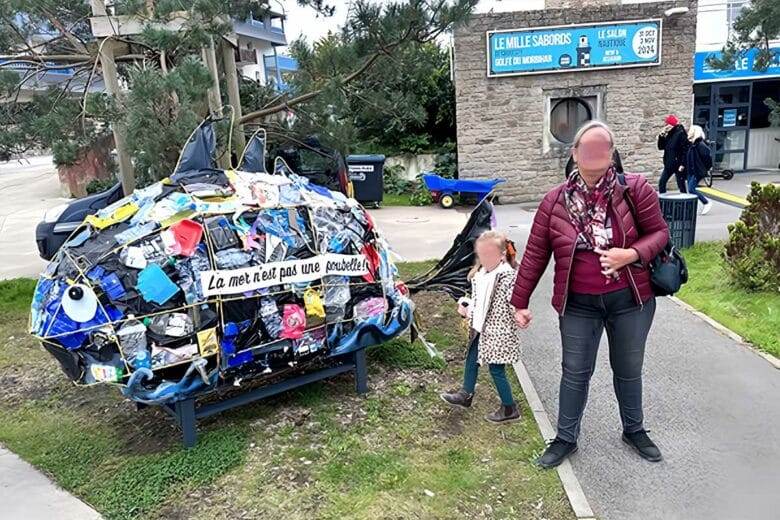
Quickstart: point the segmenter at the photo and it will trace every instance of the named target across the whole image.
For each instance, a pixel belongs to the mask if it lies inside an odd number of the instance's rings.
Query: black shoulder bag
[[[670,239],[664,249],[650,261],[649,266],[651,274],[651,284],[656,296],[667,296],[678,292],[682,285],[688,281],[688,272],[685,260],[678,248],[676,248]],[[637,216],[629,189],[627,189],[628,194],[625,198],[640,235],[644,235],[640,222]],[[624,174],[617,174],[618,181],[621,185],[628,186]]]

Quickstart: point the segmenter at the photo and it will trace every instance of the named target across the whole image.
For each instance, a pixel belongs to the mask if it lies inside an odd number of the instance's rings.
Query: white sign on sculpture
[[[238,269],[204,271],[200,273],[204,296],[240,294],[282,284],[312,281],[330,275],[359,276],[369,273],[369,263],[364,255],[346,255],[330,253],[316,256],[307,259],[276,262]]]

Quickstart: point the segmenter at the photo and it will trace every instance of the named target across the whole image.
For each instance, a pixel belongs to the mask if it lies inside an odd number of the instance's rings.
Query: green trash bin
[[[660,209],[668,226],[673,244],[680,249],[691,247],[694,243],[696,227],[698,198],[694,195],[685,193],[659,194]]]

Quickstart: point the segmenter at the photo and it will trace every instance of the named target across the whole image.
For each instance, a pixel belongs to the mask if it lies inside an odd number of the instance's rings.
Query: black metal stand
[[[261,387],[249,392],[224,400],[197,407],[194,398],[187,399],[163,406],[164,410],[173,416],[182,430],[184,448],[194,447],[197,441],[196,426],[197,420],[240,406],[278,394],[301,386],[346,372],[355,371],[356,387],[356,392],[362,394],[368,392],[367,381],[366,349],[361,349],[345,360],[339,365],[282,381],[273,385]]]

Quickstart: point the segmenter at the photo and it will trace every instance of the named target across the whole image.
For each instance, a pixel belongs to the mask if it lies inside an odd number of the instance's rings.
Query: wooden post
[[[234,111],[236,126],[234,137],[236,156],[240,157],[246,145],[246,140],[242,124],[240,122],[242,115],[237,68],[235,58],[235,51],[232,45],[227,41],[223,39],[221,42],[221,46],[223,65],[226,79],[228,100]]]
[[[99,54],[106,93],[114,97],[117,105],[121,106],[123,99],[123,94],[120,87],[114,57],[114,41],[110,38],[100,38],[98,42]],[[113,122],[112,129],[116,148],[123,191],[126,196],[132,193],[135,187],[135,181],[133,164],[127,152],[124,133],[125,129],[121,122]],[[92,0],[91,5],[93,16],[107,16],[104,0]]]
[[[221,95],[219,83],[219,72],[217,66],[215,47],[213,39],[211,37],[209,44],[203,48],[202,53],[203,59],[206,66],[211,72],[213,82],[211,87],[208,91],[209,108],[212,115],[218,118],[222,118],[222,108]],[[230,169],[231,165],[230,150],[228,150],[223,153],[217,153],[220,157],[219,162],[220,166],[224,169]]]

